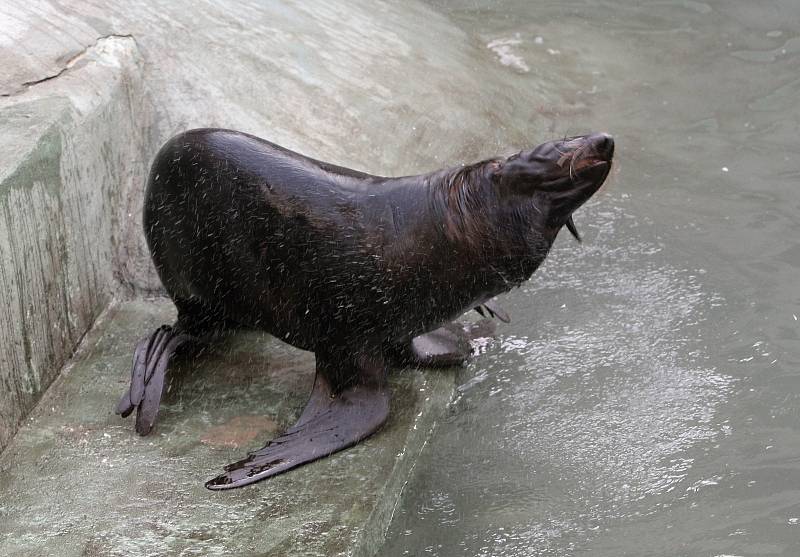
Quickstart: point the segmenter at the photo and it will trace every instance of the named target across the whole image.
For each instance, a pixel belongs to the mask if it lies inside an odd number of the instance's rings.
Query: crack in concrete
[[[63,68],[56,73],[39,79],[23,82],[16,91],[9,93],[1,93],[0,97],[9,97],[19,95],[25,92],[32,87],[39,84],[54,80],[63,75],[68,71],[83,57],[92,50],[96,48],[103,42],[108,39],[125,38],[129,38],[135,41],[135,37],[131,34],[109,34],[98,37],[95,42],[85,47],[73,56],[65,63]]]

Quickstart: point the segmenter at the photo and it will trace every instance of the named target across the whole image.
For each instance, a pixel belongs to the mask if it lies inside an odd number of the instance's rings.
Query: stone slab
[[[118,261],[131,259],[120,255],[116,248],[123,243],[125,217],[129,211],[129,193],[142,182],[145,167],[143,152],[146,133],[131,117],[139,113],[144,98],[138,64],[138,51],[132,38],[106,38],[83,53],[70,72],[12,97],[0,98],[0,126],[5,146],[0,152],[0,388],[0,451],[11,438],[20,420],[27,414],[73,352],[75,347],[99,314],[110,304],[116,292]]]
[[[8,557],[108,555],[171,555],[356,556],[373,555],[379,549],[401,491],[437,418],[445,411],[454,389],[454,372],[407,370],[392,374],[393,399],[390,420],[377,434],[353,448],[250,487],[224,492],[208,492],[202,484],[229,462],[258,447],[296,419],[312,387],[314,357],[260,333],[240,333],[214,347],[197,360],[180,365],[153,435],[143,438],[134,434],[132,421],[115,415],[112,408],[127,385],[132,348],[138,338],[174,318],[173,304],[164,300],[139,301],[113,306],[87,337],[73,362],[56,381],[0,458],[0,554]]]

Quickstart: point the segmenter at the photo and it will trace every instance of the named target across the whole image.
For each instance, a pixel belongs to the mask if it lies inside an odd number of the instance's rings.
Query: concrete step
[[[159,325],[174,320],[173,304],[164,299],[130,301],[112,306],[89,333],[74,359],[45,395],[0,458],[0,556],[153,555],[374,555],[381,545],[393,511],[416,460],[437,419],[445,412],[454,389],[454,372],[407,370],[392,373],[393,396],[390,420],[377,434],[349,450],[247,488],[223,492],[209,492],[202,485],[227,463],[260,446],[297,417],[312,387],[314,355],[292,348],[263,333],[240,333],[221,342],[196,360],[178,365],[155,430],[148,438],[134,434],[132,419],[123,419],[112,412],[118,398],[127,386],[132,349],[136,341]]]

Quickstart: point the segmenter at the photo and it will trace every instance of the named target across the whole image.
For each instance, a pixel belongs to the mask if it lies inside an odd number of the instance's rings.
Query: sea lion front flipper
[[[461,365],[472,355],[472,340],[482,337],[488,337],[494,335],[495,325],[490,319],[484,319],[474,323],[466,322],[459,322],[449,323],[428,333],[423,334],[413,338],[410,344],[404,350],[400,350],[397,356],[399,363],[429,367],[445,367]]]
[[[487,317],[496,318],[506,323],[510,323],[511,319],[508,313],[494,302],[494,300],[489,300],[473,309],[483,317]]]
[[[317,372],[311,396],[302,414],[295,424],[262,448],[249,453],[247,457],[225,467],[225,472],[204,484],[208,489],[217,490],[236,488],[259,481],[321,458],[353,445],[375,432],[385,422],[389,412],[389,392],[385,382],[385,367],[382,362],[363,358],[349,361],[346,365],[355,365],[357,370],[344,369],[340,360],[324,359],[317,353]],[[344,389],[335,387],[344,378],[349,378]]]
[[[120,399],[115,412],[126,417],[138,408],[135,425],[136,431],[143,436],[150,432],[157,417],[168,365],[171,358],[182,345],[195,340],[193,336],[178,331],[171,326],[163,325],[148,337],[139,341],[134,352],[130,386]]]

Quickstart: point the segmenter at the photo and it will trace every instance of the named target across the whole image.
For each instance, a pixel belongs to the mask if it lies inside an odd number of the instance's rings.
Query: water
[[[529,283],[499,300],[515,321],[500,328],[497,338],[476,348],[480,354],[460,374],[461,386],[447,418],[436,430],[395,513],[383,555],[484,556],[735,556],[800,555],[800,244],[798,137],[800,124],[800,5],[796,2],[575,0],[567,2],[485,1],[435,1],[432,6],[484,50],[487,72],[501,72],[520,107],[510,128],[533,128],[554,136],[595,130],[612,132],[618,142],[615,172],[599,195],[575,217],[586,243],[580,247],[564,232],[544,266]]]

